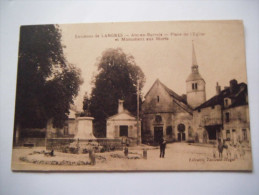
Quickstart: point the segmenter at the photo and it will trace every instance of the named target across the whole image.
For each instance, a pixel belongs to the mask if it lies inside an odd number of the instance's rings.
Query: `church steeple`
[[[191,73],[188,77],[186,81],[187,93],[187,103],[194,108],[198,106],[203,103],[206,99],[205,86],[205,82],[204,80],[199,73],[197,60],[195,52],[193,40],[192,43],[192,60]]]
[[[196,56],[195,53],[194,44],[192,40],[192,66],[197,65],[198,65],[197,62]]]
[[[194,45],[194,44],[192,40],[192,73],[198,73],[198,65],[195,52]]]

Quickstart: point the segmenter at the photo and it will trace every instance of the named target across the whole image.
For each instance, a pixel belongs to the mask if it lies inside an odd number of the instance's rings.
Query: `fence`
[[[48,150],[52,150],[61,151],[61,152],[65,151],[67,147],[70,147],[70,144],[74,142],[76,142],[80,145],[81,144],[96,143],[106,149],[105,150],[105,151],[114,150],[122,150],[122,143],[120,139],[108,139],[104,138],[90,139],[82,139],[84,140],[76,139],[58,138],[48,138],[50,139],[46,139],[46,149]]]

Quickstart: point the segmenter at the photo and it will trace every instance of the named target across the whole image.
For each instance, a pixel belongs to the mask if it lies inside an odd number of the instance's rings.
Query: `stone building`
[[[206,97],[205,86],[205,81],[199,73],[195,52],[193,46],[192,55],[192,63],[191,72],[186,81],[186,89],[187,95],[180,96],[170,89],[157,79],[151,88],[145,96],[145,100],[142,106],[142,131],[143,135],[142,138],[144,142],[153,143],[157,144],[163,137],[168,141],[190,141],[194,139],[194,134],[192,125],[193,115],[193,108],[201,104],[205,101]]]
[[[221,91],[220,87],[217,83],[216,90],[217,94],[213,97],[206,101],[206,83],[199,72],[194,47],[192,47],[192,60],[191,73],[186,80],[186,95],[180,96],[170,89],[157,79],[145,96],[145,100],[142,105],[142,139],[144,143],[158,143],[163,137],[168,141],[193,141],[206,143],[213,142],[220,138],[221,139],[229,140],[235,143],[239,140],[250,141],[249,115],[248,106],[247,85],[243,83],[238,84],[236,80],[230,80],[230,86]]]
[[[206,94],[205,89],[206,85],[205,81],[199,73],[198,66],[195,53],[194,46],[192,45],[193,46],[192,49],[193,49],[192,54],[192,68],[191,66],[192,71],[190,75],[188,77],[186,81],[186,85],[187,99],[188,104],[193,108],[197,107],[198,106],[206,100]]]
[[[189,132],[191,128],[192,114],[192,110],[190,106],[186,102],[185,96],[180,96],[178,95],[167,87],[157,79],[151,88],[145,96],[145,100],[142,105],[142,118],[143,138],[142,136],[143,142],[158,143],[161,139],[163,137],[170,141],[176,140],[183,141],[187,140],[189,136]]]
[[[140,127],[138,131],[137,126],[137,119],[133,115],[132,116],[128,110],[124,109],[123,104],[124,100],[119,100],[118,103],[118,112],[117,114],[112,116],[107,119],[107,132],[106,134],[108,139],[126,139],[126,137],[130,145],[135,145],[141,137],[140,131],[141,132]]]
[[[223,139],[235,143],[238,141],[250,141],[249,113],[248,106],[248,100],[247,85],[244,83],[240,83],[238,84],[236,80],[230,80],[230,86],[221,91],[220,86],[216,85],[216,95],[194,109],[193,114],[193,123],[194,131],[197,132],[200,142],[214,142],[218,139]]]

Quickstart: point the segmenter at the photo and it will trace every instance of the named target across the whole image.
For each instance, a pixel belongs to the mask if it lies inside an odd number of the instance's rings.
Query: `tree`
[[[53,123],[55,127],[62,127],[69,113],[70,104],[73,104],[73,100],[78,94],[79,87],[82,82],[80,70],[73,65],[68,63],[65,59],[61,42],[61,32],[58,26],[52,25],[41,25],[37,26],[22,26],[20,30],[20,40],[18,65],[15,116],[15,124],[19,124],[21,127],[32,128],[44,128],[48,119],[53,119]]]
[[[106,128],[106,119],[111,116],[117,113],[118,103],[118,99],[124,99],[124,107],[128,110],[133,114],[136,115],[137,109],[137,80],[139,80],[140,85],[140,90],[142,89],[145,81],[145,77],[140,67],[136,65],[135,61],[132,55],[127,55],[119,48],[115,49],[108,49],[102,53],[102,57],[99,59],[97,64],[98,68],[98,73],[93,80],[94,86],[92,90],[89,109],[90,108],[91,115],[95,118],[94,122],[95,136],[105,136]]]

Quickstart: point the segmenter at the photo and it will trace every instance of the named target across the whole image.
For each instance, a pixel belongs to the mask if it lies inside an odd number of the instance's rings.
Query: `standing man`
[[[160,158],[164,158],[166,145],[166,140],[165,140],[162,138],[160,142]]]

